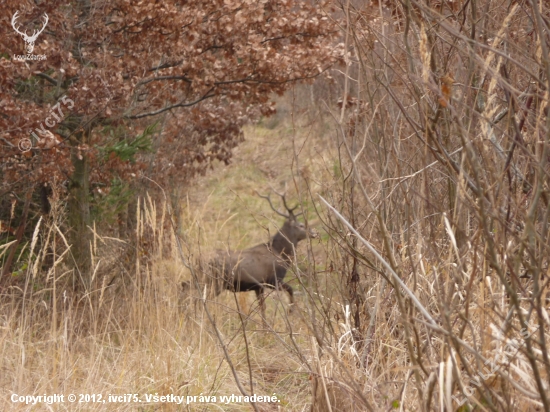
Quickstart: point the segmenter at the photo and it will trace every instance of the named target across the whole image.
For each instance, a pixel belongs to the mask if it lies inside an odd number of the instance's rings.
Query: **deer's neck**
[[[279,231],[271,240],[271,247],[273,251],[282,256],[293,257],[294,253],[294,245],[284,235],[284,234]]]

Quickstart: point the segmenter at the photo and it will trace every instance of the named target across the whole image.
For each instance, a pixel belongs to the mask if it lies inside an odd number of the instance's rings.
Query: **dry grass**
[[[366,145],[356,163],[347,159],[343,144],[356,137],[337,133],[320,122],[308,123],[307,116],[288,116],[246,129],[246,142],[237,149],[232,166],[217,168],[188,187],[185,198],[171,217],[166,203],[140,199],[137,250],[130,250],[118,240],[96,236],[94,286],[87,295],[75,294],[67,284],[68,274],[62,260],[45,275],[38,269],[47,241],[30,256],[24,281],[2,297],[0,312],[0,400],[3,410],[140,410],[252,410],[249,403],[220,404],[220,396],[241,395],[237,380],[246,393],[277,396],[278,403],[256,403],[258,411],[310,411],[322,412],[380,410],[425,411],[509,410],[520,411],[543,410],[517,319],[503,285],[487,263],[479,228],[474,228],[460,246],[456,246],[458,230],[448,222],[446,195],[439,180],[441,171],[430,169],[432,204],[425,205],[422,182],[417,191],[401,191],[401,165],[384,160],[385,169],[375,162],[391,158],[373,138],[355,141]],[[216,249],[241,249],[266,241],[282,223],[256,193],[287,187],[290,200],[300,200],[308,223],[322,232],[320,239],[300,243],[296,265],[286,279],[296,289],[297,307],[289,314],[286,294],[273,292],[267,299],[267,328],[262,324],[254,293],[223,293],[214,299],[198,290],[184,296],[178,287]],[[145,402],[145,395],[216,396],[218,402],[179,406],[167,403],[87,403],[61,406],[26,406],[9,402],[13,393],[24,395],[53,394],[139,394]],[[433,163],[405,145],[408,140],[384,150],[396,150],[395,157],[408,156],[418,169]],[[43,223],[35,237],[63,246],[63,237],[51,221]],[[320,194],[359,230],[357,235],[319,201]],[[533,352],[545,383],[548,379],[541,342]],[[532,281],[524,278],[520,284],[522,308],[527,308]],[[503,360],[507,345],[515,339],[520,348]],[[457,404],[467,386],[470,406]],[[469,198],[466,189],[459,186],[457,197]],[[549,323],[544,300],[541,322]],[[377,257],[365,244],[368,240],[381,255]],[[528,331],[535,332],[538,325],[531,318]],[[400,287],[390,272],[399,271]],[[366,194],[359,191],[359,182],[366,187]],[[383,177],[394,186],[385,187]]]
[[[240,394],[213,328],[195,295],[183,296],[176,286],[190,275],[181,263],[173,229],[160,223],[169,221],[167,210],[161,205],[140,199],[140,245],[132,273],[126,273],[116,261],[125,256],[118,240],[96,236],[96,272],[93,291],[83,296],[73,293],[65,280],[69,277],[62,262],[54,268],[40,290],[36,288],[36,280],[44,276],[29,269],[27,282],[22,289],[4,297],[0,309],[0,402],[3,410],[143,410],[251,410],[247,403],[222,405],[220,395]],[[293,178],[300,181],[300,168],[315,168],[311,155],[313,147],[303,148],[299,158],[303,164],[290,168],[294,152],[287,125],[269,130],[260,126],[247,128],[247,140],[237,151],[233,165],[226,168],[220,167],[196,182],[188,191],[187,202],[178,218],[179,234],[184,242],[183,252],[186,259],[203,258],[216,248],[244,248],[266,240],[274,234],[281,222],[254,190],[267,193],[271,186],[281,189],[285,184],[289,187],[288,196],[294,202],[297,197]],[[262,327],[253,293],[234,295],[225,291],[219,298],[206,303],[242,384],[249,393],[278,396],[279,403],[258,403],[259,410],[307,410],[310,396],[310,374],[303,361],[311,352],[310,333],[299,312],[288,314],[287,298],[281,293],[272,293],[268,299],[268,331]],[[144,402],[138,405],[127,402],[114,404],[92,403],[26,406],[9,401],[12,395],[57,394],[102,394],[105,400],[108,395],[139,394]],[[145,403],[144,394],[161,394],[218,396],[218,403],[186,405]],[[40,236],[53,230],[50,241],[62,242],[61,233],[55,233],[52,222],[44,222],[38,232]],[[299,249],[299,266],[306,267],[307,245]],[[317,222],[311,212],[311,204],[304,198],[303,204],[313,223]],[[42,256],[37,249],[29,260],[29,268]],[[308,136],[303,136],[295,141],[299,146]],[[304,294],[298,292],[298,307]],[[300,289],[298,282],[292,281],[293,287]]]

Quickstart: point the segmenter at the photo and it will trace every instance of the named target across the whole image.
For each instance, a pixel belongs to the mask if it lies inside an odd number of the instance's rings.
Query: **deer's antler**
[[[281,212],[274,207],[271,200],[270,195],[264,195],[260,194],[257,190],[255,190],[256,194],[260,197],[268,200],[269,203],[273,211],[277,213],[279,215],[288,219],[292,216],[291,215],[287,215]]]
[[[288,219],[293,218],[295,218],[301,215],[302,213],[295,214],[293,213],[299,206],[299,204],[297,205],[293,208],[289,208],[286,202],[286,193],[280,193],[271,187],[271,190],[276,194],[281,197],[284,205],[289,214],[287,215],[283,213],[276,209],[275,208],[272,203],[270,197],[270,195],[261,195],[257,190],[256,192],[259,196],[265,199],[267,199],[273,211],[274,211],[281,216],[282,216]]]

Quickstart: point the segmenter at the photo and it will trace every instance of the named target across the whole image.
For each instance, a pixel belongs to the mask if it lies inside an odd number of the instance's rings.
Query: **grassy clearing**
[[[216,336],[202,306],[191,296],[182,296],[176,285],[190,276],[179,260],[173,231],[158,224],[158,218],[167,212],[143,199],[141,218],[141,249],[137,254],[134,273],[126,273],[117,263],[120,241],[97,237],[96,275],[92,292],[83,297],[73,296],[65,284],[66,269],[61,262],[51,271],[46,288],[36,293],[32,292],[33,272],[29,270],[27,288],[2,301],[0,309],[0,401],[3,410],[115,410],[119,411],[188,410],[251,410],[247,403],[223,405],[218,398],[223,395],[240,394]],[[255,190],[265,194],[273,187],[281,190],[286,184],[290,202],[297,203],[296,189],[304,185],[300,174],[317,167],[310,156],[311,148],[304,149],[295,158],[288,124],[269,129],[259,126],[246,129],[246,142],[238,148],[232,166],[217,168],[190,187],[179,220],[179,233],[185,241],[184,254],[193,260],[206,256],[217,248],[244,248],[266,241],[283,222],[270,209],[266,201],[256,195]],[[311,357],[311,337],[299,309],[288,315],[287,295],[273,292],[267,300],[269,331],[262,327],[253,293],[235,295],[225,292],[208,305],[242,385],[250,393],[277,396],[279,402],[258,404],[259,410],[307,410],[310,399],[309,371],[304,366],[304,357]],[[11,402],[11,395],[57,394],[101,394],[106,401],[110,395],[139,394],[142,402],[138,404],[125,399],[118,403],[91,402],[57,405],[39,404],[32,406]],[[203,395],[218,396],[217,403],[197,403],[183,407],[174,404],[146,402],[145,394]],[[309,245],[301,245],[298,266],[305,267]],[[303,206],[312,224],[316,222],[311,203],[303,198]],[[302,305],[299,281],[291,282],[297,290],[298,308]],[[301,146],[308,136],[295,138],[296,146]],[[54,225],[47,221],[40,230],[49,231]],[[41,256],[41,251],[35,251],[29,266]],[[59,232],[52,239],[62,241]]]
[[[328,129],[316,129],[322,122],[308,124],[303,116],[292,124],[288,118],[246,128],[246,142],[237,149],[232,166],[216,168],[189,187],[171,226],[167,205],[140,198],[136,248],[129,250],[119,239],[94,237],[95,284],[87,295],[76,294],[66,285],[69,275],[61,259],[46,275],[39,270],[49,243],[65,244],[53,221],[44,222],[35,236],[50,240],[31,252],[24,281],[0,302],[0,399],[2,410],[162,411],[252,410],[247,402],[222,404],[220,397],[244,392],[277,397],[277,402],[255,404],[260,411],[308,411],[315,400],[314,412],[380,410],[529,411],[541,408],[534,376],[525,348],[525,337],[500,280],[490,274],[490,264],[481,263],[482,251],[473,252],[477,235],[469,235],[473,243],[454,246],[455,235],[445,224],[446,203],[439,197],[437,218],[421,201],[414,209],[408,193],[400,194],[399,178],[386,180],[397,186],[379,190],[381,179],[374,169],[377,151],[365,149],[358,168],[361,173],[351,179],[351,164],[331,147]],[[192,276],[181,257],[195,270],[217,249],[243,249],[268,240],[283,222],[255,192],[268,193],[271,187],[280,190],[286,187],[290,203],[300,202],[309,225],[321,231],[320,238],[299,243],[296,264],[285,279],[295,288],[297,303],[290,314],[286,293],[272,292],[267,299],[267,327],[262,324],[254,292],[234,294],[225,291],[215,299],[201,290],[182,295],[179,284]],[[44,405],[27,406],[9,401],[12,395],[66,394],[140,395],[143,402],[65,404],[64,408]],[[395,285],[389,271],[344,224],[320,206],[319,194],[338,208],[385,259],[391,259],[407,289]],[[180,406],[147,400],[146,395],[215,396],[213,401]],[[547,346],[548,334],[530,318],[526,330]],[[525,309],[533,281],[521,278],[522,304]],[[539,365],[546,365],[543,351],[536,347],[532,353]],[[423,308],[443,332],[428,325]],[[541,305],[541,320],[548,323],[547,309]],[[366,186],[368,196],[358,191],[358,182]],[[383,214],[384,233],[375,213]],[[548,376],[541,367],[543,381]]]

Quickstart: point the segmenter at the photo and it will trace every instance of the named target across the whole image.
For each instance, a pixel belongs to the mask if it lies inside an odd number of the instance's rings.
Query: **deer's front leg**
[[[260,309],[262,320],[264,327],[267,327],[266,316],[265,299],[264,288],[262,287],[257,288],[259,289],[255,289],[255,291],[258,301],[259,301]]]
[[[289,285],[287,283],[281,282],[280,285],[281,288],[286,291],[289,295],[290,304],[289,307],[289,313],[292,313],[294,306],[295,301],[293,293],[293,288]]]

